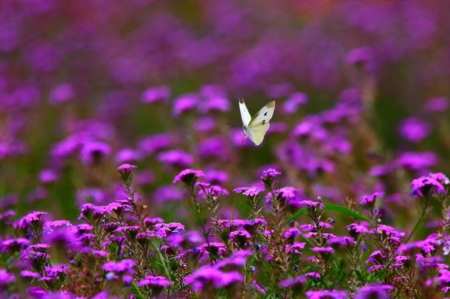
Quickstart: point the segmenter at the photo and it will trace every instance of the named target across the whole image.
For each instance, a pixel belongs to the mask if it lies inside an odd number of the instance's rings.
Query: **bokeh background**
[[[365,128],[361,136],[371,136],[359,146],[349,141],[347,155],[372,155],[376,162],[369,163],[356,159],[344,165],[350,182],[375,164],[387,165],[402,153],[410,151],[425,153],[425,166],[406,176],[405,182],[430,169],[448,173],[446,157],[450,148],[447,98],[450,94],[450,36],[449,1],[408,0],[286,1],[255,0],[161,1],[132,0],[126,1],[89,0],[84,1],[19,0],[0,2],[0,205],[15,205],[19,216],[30,210],[49,210],[58,218],[76,219],[82,203],[106,204],[123,195],[119,190],[116,167],[125,161],[138,165],[135,181],[143,200],[149,204],[150,214],[166,217],[168,221],[183,218],[182,189],[171,184],[174,176],[183,168],[200,168],[230,190],[258,180],[257,170],[266,165],[278,166],[283,173],[291,172],[279,162],[280,147],[296,126],[343,101],[358,103]],[[269,101],[276,100],[277,105],[271,130],[260,148],[241,141],[241,123],[237,101],[243,97],[252,113]],[[343,173],[324,166],[328,181],[315,172],[285,182],[305,189],[309,196],[326,195],[338,198],[361,195],[366,190],[345,186],[344,180],[329,180]],[[327,189],[314,189],[313,182],[326,182]],[[230,205],[236,205],[235,196],[230,195]]]

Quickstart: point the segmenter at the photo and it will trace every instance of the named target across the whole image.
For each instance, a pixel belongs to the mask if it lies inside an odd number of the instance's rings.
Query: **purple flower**
[[[399,130],[402,136],[407,140],[412,142],[417,143],[421,141],[428,136],[431,130],[430,125],[426,123],[415,117],[410,117],[402,122],[400,126]]]
[[[145,218],[144,220],[144,224],[148,227],[152,227],[157,224],[160,223],[164,223],[164,220],[162,218],[156,217],[158,218]]]
[[[163,152],[158,155],[158,160],[161,162],[175,167],[184,168],[192,166],[193,162],[193,156],[181,150],[170,150],[172,151],[167,151]]]
[[[197,270],[190,275],[185,278],[184,283],[187,284],[192,284],[192,288],[197,291],[199,291],[210,286],[219,289],[229,286],[236,283],[243,282],[244,279],[241,273],[235,272],[223,272],[220,270],[213,267],[206,266]]]
[[[75,94],[73,88],[71,84],[64,83],[59,85],[58,85],[51,91],[50,96],[50,103],[55,104],[57,104],[69,101],[73,99]]]
[[[431,178],[438,181],[440,184],[445,185],[450,185],[450,181],[447,177],[447,176],[442,173],[430,173],[429,176]]]
[[[199,232],[195,231],[181,231],[177,234],[174,234],[167,236],[166,240],[168,244],[172,247],[183,248],[190,248],[193,246],[195,246],[204,242],[204,238]]]
[[[6,270],[0,269],[0,286],[6,285],[15,281],[15,276],[7,272]]]
[[[72,135],[61,141],[52,147],[51,154],[55,159],[61,159],[71,155],[72,154],[79,148],[82,143],[81,137],[77,135]]]
[[[418,249],[425,253],[426,254],[430,254],[436,250],[435,245],[437,241],[438,240],[430,236],[425,240],[422,240],[418,241],[410,242],[406,244],[402,244],[398,249],[397,252],[400,254],[413,251],[414,249]],[[445,253],[444,251],[444,255],[446,255]]]
[[[45,272],[47,276],[47,277],[56,278],[66,274],[68,270],[68,266],[65,264],[60,264],[58,265],[54,265],[50,267],[50,266],[45,267]]]
[[[118,168],[117,168],[120,174],[122,179],[124,182],[128,182],[131,178],[131,174],[133,169],[137,168],[137,166],[130,164],[126,164],[128,163],[120,165]]]
[[[333,248],[329,247],[313,247],[312,246],[311,251],[318,253],[329,254],[335,253],[335,250]]]
[[[291,245],[287,244],[285,248],[286,252],[290,253],[291,254],[302,254],[302,251],[305,247],[306,243],[304,242],[295,242]]]
[[[135,176],[135,183],[139,185],[149,185],[155,182],[155,175],[151,170],[147,169],[142,171],[136,173]]]
[[[288,99],[284,102],[281,109],[284,114],[293,114],[297,112],[298,110],[298,106],[303,105],[305,105],[308,101],[307,95],[303,93],[299,92],[294,92],[296,93],[291,94]]]
[[[230,157],[230,153],[228,149],[227,142],[222,137],[214,137],[208,138],[200,142],[198,146],[198,155],[203,159],[214,158],[223,161],[228,161]]]
[[[47,261],[50,257],[50,255],[46,253],[40,251],[44,251],[50,247],[50,245],[44,244],[39,244],[31,246],[30,246],[26,249],[21,251],[20,256],[20,258],[26,261],[30,261],[37,264],[43,264],[47,262]]]
[[[280,83],[278,84],[272,84],[267,87],[265,91],[266,91],[267,96],[271,98],[277,98],[284,97],[291,93],[293,90],[292,85],[288,83]]]
[[[185,184],[189,186],[193,186],[199,177],[204,177],[204,175],[203,171],[200,170],[186,169],[182,171],[174,178],[173,183],[178,183],[176,182],[181,181],[185,183]]]
[[[330,229],[334,227],[329,223],[327,222],[320,221],[318,226],[314,224],[304,224],[299,226],[300,229],[304,231],[312,231],[316,232],[318,228],[318,227],[323,228],[325,228]]]
[[[86,142],[83,146],[80,153],[81,160],[84,164],[88,164],[99,163],[104,157],[109,155],[111,151],[111,149],[109,145],[103,142]]]
[[[282,280],[279,284],[279,286],[283,288],[294,289],[300,291],[301,291],[302,288],[304,284],[306,284],[307,279],[306,278],[305,276],[301,275],[302,276],[297,276],[295,277]]]
[[[310,277],[318,279],[322,277],[321,276],[319,273],[315,272],[308,272],[304,274],[306,277]]]
[[[139,226],[121,226],[123,227],[119,227],[113,232],[133,233],[132,234],[136,235],[140,228]]]
[[[98,188],[93,187],[91,188],[81,188],[76,191],[76,199],[78,204],[83,204],[89,201],[91,201],[97,204],[102,204],[108,202],[110,199],[109,193],[108,195],[105,190]]]
[[[295,228],[290,228],[286,230],[283,234],[283,237],[287,239],[294,238],[297,236],[301,235],[300,231],[297,228],[293,227]]]
[[[434,256],[424,257],[420,254],[416,254],[416,261],[420,268],[427,269],[435,269],[439,267],[444,262],[444,258],[440,255]],[[450,282],[450,271],[447,272],[447,282]],[[442,269],[441,272],[442,274]]]
[[[374,67],[374,54],[372,49],[368,47],[360,47],[362,48],[357,48],[350,51],[347,55],[347,61],[349,64],[357,66],[362,67],[367,71],[373,71]]]
[[[277,133],[282,134],[288,132],[289,128],[287,123],[283,122],[271,122],[270,130],[266,133],[269,134],[273,134]]]
[[[135,273],[134,266],[136,265],[136,261],[131,259],[123,259],[125,260],[117,261],[113,261],[107,262],[102,266],[103,270],[117,274],[125,274],[132,275]]]
[[[353,223],[347,226],[347,229],[352,236],[356,236],[362,233],[366,234],[373,233],[368,228],[370,224],[366,222],[361,222],[363,223]]]
[[[450,106],[450,104],[447,98],[443,97],[438,97],[434,98],[429,98],[425,105],[425,110],[432,112],[440,112],[448,110],[448,109]]]
[[[155,202],[159,203],[163,203],[169,201],[181,201],[184,199],[184,195],[182,191],[176,186],[172,185],[164,185],[155,190],[152,197]]]
[[[199,102],[199,97],[198,95],[193,93],[188,93],[190,94],[184,94],[176,98],[174,102],[173,115],[178,117],[188,111],[194,110],[198,106]]]
[[[136,150],[129,148],[125,148],[121,150],[115,155],[115,160],[116,162],[121,164],[125,163],[129,163],[139,161],[141,158],[141,153],[137,150]]]
[[[183,224],[175,222],[171,223],[161,223],[155,224],[155,228],[154,228],[157,233],[156,234],[158,238],[163,238],[168,236],[172,234],[178,234],[185,231],[185,228]]]
[[[404,266],[404,262],[409,260],[410,258],[408,256],[404,256],[400,255],[395,257],[393,262],[390,266],[390,268],[399,267],[400,267]]]
[[[0,213],[0,221],[5,223],[7,222],[11,222],[11,219],[17,214],[16,211],[12,210],[7,210],[2,213]],[[0,209],[4,209],[5,208],[0,206]],[[2,198],[3,201],[6,198]]]
[[[276,177],[281,175],[281,172],[278,171],[272,168],[270,168],[268,169],[263,171],[260,179],[264,182],[266,181],[270,181],[274,179]]]
[[[318,233],[316,232],[310,232],[303,235],[306,238],[311,238],[311,237],[315,239],[316,238],[318,237]],[[328,240],[328,239],[336,237],[334,234],[328,233],[324,233],[323,232],[322,237],[324,240]]]
[[[388,299],[390,298],[387,291],[385,287],[392,287],[388,285],[367,285],[362,287],[356,292],[354,299]]]
[[[273,191],[273,196],[289,203],[293,203],[298,204],[298,199],[300,195],[298,190],[293,187],[289,186],[286,186],[281,188]]]
[[[167,134],[154,134],[156,135],[152,135],[145,137],[139,142],[138,147],[139,152],[148,156],[153,154],[161,150],[168,148],[174,143],[174,139],[171,135]]]
[[[236,188],[233,190],[235,193],[242,194],[245,196],[249,197],[253,197],[257,196],[264,191],[263,189],[256,187],[238,187],[240,188]]]
[[[432,195],[436,193],[439,194],[443,194],[445,193],[445,189],[443,185],[436,180],[429,176],[424,176],[417,179],[414,179],[411,183],[411,194],[414,195],[422,197],[427,197]]]
[[[52,229],[56,228],[65,227],[70,227],[73,225],[67,220],[58,220],[54,221],[46,221],[44,224],[44,230]]]
[[[339,106],[350,107],[355,107],[360,108],[361,104],[361,93],[360,89],[356,88],[350,88],[343,90],[339,95]]]
[[[213,111],[226,112],[230,110],[231,106],[229,101],[226,97],[224,90],[218,86],[214,86],[208,85],[210,86],[203,86],[201,92],[200,92],[204,99],[199,107],[200,112],[205,113],[209,113]]]
[[[419,171],[420,170],[426,170],[431,167],[438,163],[438,158],[436,154],[432,152],[406,152],[399,156],[395,162],[398,167],[406,168],[407,169]]]
[[[153,103],[162,102],[167,99],[170,95],[170,90],[168,86],[164,85],[160,86],[159,86],[146,89],[143,93],[141,99],[143,103]]]
[[[171,285],[173,283],[166,278],[162,276],[158,276],[148,275],[145,279],[140,281],[138,284],[139,287],[146,286],[160,288],[165,288]]]
[[[197,247],[197,250],[202,253],[206,253],[215,256],[221,256],[227,253],[227,250],[225,244],[220,242],[208,242],[210,243],[205,243]]]
[[[390,226],[381,224],[377,226],[376,231],[374,228],[374,233],[382,234],[384,236],[388,237],[391,243],[396,244],[400,244],[403,239],[405,235],[405,233],[400,231]]]
[[[250,250],[238,250],[226,258],[217,262],[218,263],[214,264],[214,268],[221,270],[224,268],[230,269],[230,267],[236,268],[240,268],[246,265],[246,261],[248,257],[252,256],[254,252]]]
[[[377,192],[373,193],[371,195],[363,196],[360,199],[360,204],[364,206],[371,207],[373,207],[375,203],[377,197],[380,197],[384,195],[384,192]]]
[[[41,183],[46,184],[52,183],[58,180],[58,175],[54,170],[50,169],[43,169],[39,174],[39,179]]]
[[[105,208],[106,207],[96,206],[90,203],[85,203],[87,204],[83,204],[80,209],[81,210],[81,214],[79,215],[78,219],[82,219],[80,218],[85,217],[88,219],[89,219],[92,217],[99,219],[104,216],[103,215],[107,213],[107,212]]]
[[[306,206],[308,209],[319,208],[317,209],[322,210],[324,207],[323,203],[320,201],[303,200],[299,202],[300,207],[301,206]]]
[[[238,231],[234,231],[229,234],[229,238],[230,240],[234,240],[237,244],[239,248],[245,248],[243,247],[247,244],[247,240],[251,239],[251,235],[245,230],[236,230]]]
[[[297,125],[292,131],[291,135],[296,138],[301,137],[310,137],[317,140],[325,140],[328,136],[328,132],[324,129],[322,125],[322,120],[318,116],[314,115],[315,116],[310,116],[306,117],[299,123]]]
[[[229,181],[229,176],[227,172],[219,170],[214,170],[210,169],[212,170],[207,170],[205,173],[205,180],[206,182],[214,185],[218,185],[226,183]]]
[[[207,198],[207,196],[211,196],[212,200],[217,200],[218,197],[225,196],[229,195],[229,193],[226,189],[216,185],[212,185],[214,186],[208,186],[204,188],[201,188],[199,192],[199,196],[202,200],[203,199]]]
[[[332,290],[323,290],[321,291],[308,291],[305,293],[308,299],[346,299],[347,297],[347,293],[346,291]]]
[[[370,169],[369,174],[372,176],[379,177],[386,176],[394,172],[395,170],[395,166],[393,165],[377,165],[375,166],[374,166]]]
[[[1,242],[0,251],[0,253],[7,252],[11,254],[15,252],[18,252],[26,248],[30,245],[30,241],[24,238],[15,238],[13,239],[8,239]]]
[[[197,119],[196,118],[194,125],[195,130],[198,132],[206,133],[210,132],[215,129],[217,124],[215,119],[211,117],[201,117]]]
[[[22,270],[20,273],[20,276],[26,278],[37,279],[41,277],[39,273],[31,271],[26,270]]]
[[[46,212],[35,211],[23,217],[16,222],[18,228],[27,229],[28,227],[33,225],[37,223],[41,220],[42,215],[46,215],[48,213]]]
[[[46,291],[39,286],[30,286],[28,290],[28,294],[33,298],[45,298],[43,297],[47,295]]]
[[[98,293],[91,299],[110,299],[111,297],[108,293],[107,291],[103,291]]]
[[[327,244],[332,245],[336,244],[343,247],[351,245],[356,245],[356,242],[354,238],[346,236],[335,236],[337,237],[332,237],[329,239]]]

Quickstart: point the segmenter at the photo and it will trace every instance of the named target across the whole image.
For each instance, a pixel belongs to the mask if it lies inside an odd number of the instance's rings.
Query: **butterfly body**
[[[251,117],[249,112],[245,104],[244,100],[240,99],[239,101],[239,105],[241,116],[243,123],[243,129],[246,136],[256,145],[262,144],[264,137],[270,126],[270,121],[273,115],[275,107],[275,101],[270,102],[267,104],[252,117]]]

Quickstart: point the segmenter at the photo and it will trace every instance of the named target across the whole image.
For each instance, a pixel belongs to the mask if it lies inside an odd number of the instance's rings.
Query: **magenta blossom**
[[[204,175],[203,171],[200,170],[186,169],[182,171],[174,178],[173,183],[177,183],[178,181],[182,181],[190,185],[194,180],[194,184],[199,177],[204,177]]]
[[[249,197],[253,197],[257,196],[264,191],[263,189],[256,187],[238,187],[233,190],[235,193],[242,194],[245,196]]]

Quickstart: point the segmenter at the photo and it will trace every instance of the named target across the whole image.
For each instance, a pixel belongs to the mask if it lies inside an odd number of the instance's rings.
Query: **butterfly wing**
[[[257,145],[261,144],[264,138],[264,137],[270,126],[270,124],[268,123],[260,123],[258,124],[254,124],[246,128],[246,133],[250,140],[256,145]]]
[[[275,101],[273,101],[268,103],[262,108],[252,117],[250,123],[247,125],[250,126],[254,124],[265,123],[269,123],[274,113],[275,105]]]
[[[249,137],[255,145],[259,145],[263,141],[264,137],[270,126],[269,123],[274,113],[275,105],[275,100],[267,104],[259,111],[255,114],[248,125],[246,132]]]
[[[239,100],[239,104],[240,112],[241,116],[244,127],[247,127],[252,119],[249,112],[243,99],[241,99]]]

